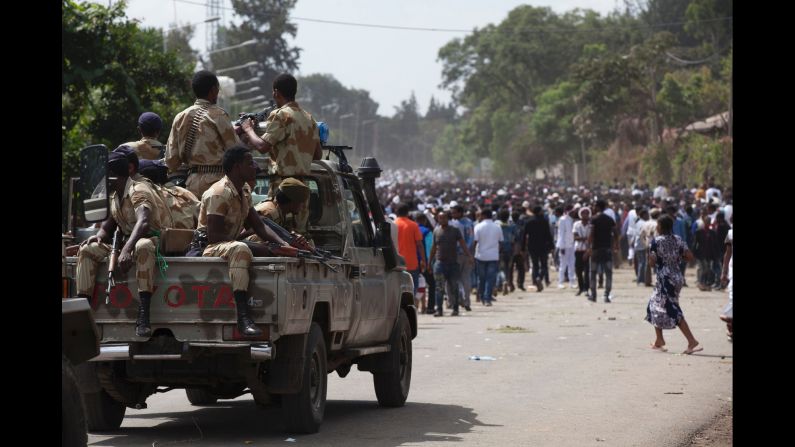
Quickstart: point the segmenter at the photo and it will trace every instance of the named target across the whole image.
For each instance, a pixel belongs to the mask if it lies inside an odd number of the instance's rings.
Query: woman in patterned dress
[[[672,235],[673,221],[669,215],[663,215],[657,221],[657,235],[652,241],[649,249],[648,260],[649,264],[653,269],[656,265],[657,281],[652,295],[648,303],[646,320],[654,326],[656,334],[656,340],[650,345],[653,350],[667,351],[663,334],[663,329],[672,329],[678,326],[688,341],[688,348],[682,353],[689,354],[703,350],[693,335],[685,319],[678,302],[680,291],[684,282],[683,276],[679,267],[683,259],[689,262],[693,256],[679,236]]]

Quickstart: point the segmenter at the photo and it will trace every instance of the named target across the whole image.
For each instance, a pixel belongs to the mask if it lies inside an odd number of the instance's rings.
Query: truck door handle
[[[360,268],[360,272],[361,276],[366,276],[367,274],[367,267],[365,266],[361,266]]]

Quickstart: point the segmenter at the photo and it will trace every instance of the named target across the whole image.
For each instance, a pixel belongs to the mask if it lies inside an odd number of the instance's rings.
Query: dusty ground
[[[306,445],[365,446],[443,445],[568,446],[731,446],[731,423],[733,351],[718,316],[728,297],[725,292],[700,292],[694,287],[684,289],[680,302],[686,318],[705,351],[692,355],[681,355],[687,343],[678,330],[665,332],[669,352],[655,352],[648,348],[655,331],[643,320],[650,289],[632,284],[628,268],[616,271],[613,304],[598,303],[574,295],[575,289],[556,289],[557,273],[551,272],[553,286],[540,293],[533,291],[500,296],[492,308],[473,303],[473,310],[458,317],[420,315],[418,337],[414,340],[412,386],[406,407],[395,409],[378,408],[370,374],[353,370],[345,380],[331,374],[325,418],[320,434],[299,436],[285,434],[279,408],[258,409],[249,395],[207,407],[191,407],[181,389],[149,397],[147,410],[129,411],[120,432],[89,435],[89,445],[149,445],[254,446],[293,443]],[[470,355],[493,356],[494,361],[469,361]],[[688,283],[695,284],[692,269],[688,274]]]

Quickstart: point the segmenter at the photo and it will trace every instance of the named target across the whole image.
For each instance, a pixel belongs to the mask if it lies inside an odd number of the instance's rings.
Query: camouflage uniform
[[[145,137],[138,141],[124,143],[124,145],[128,146],[134,150],[140,160],[157,160],[162,158],[160,154],[162,150],[165,146],[157,140],[155,139]]]
[[[162,199],[150,183],[129,178],[124,188],[125,192],[120,204],[115,190],[110,194],[111,215],[122,233],[128,238],[137,222],[135,211],[142,206],[150,210],[148,222],[150,231],[158,231],[171,226],[171,218]],[[78,254],[77,273],[77,293],[82,294],[92,295],[95,282],[97,264],[105,259],[111,251],[111,245],[101,242],[96,242],[80,247]],[[138,292],[153,292],[154,288],[156,252],[156,247],[159,241],[157,237],[141,237],[136,243],[132,254],[135,263]]]
[[[271,178],[269,188],[269,196],[273,198],[282,180],[287,177],[295,177],[300,178],[311,174],[311,165],[316,147],[320,140],[317,122],[312,117],[309,113],[300,108],[294,100],[271,112],[266,122],[265,132],[261,138],[272,146],[270,156],[276,176]],[[301,234],[307,234],[307,223],[309,211],[306,203],[302,212],[295,216],[296,225],[295,230]]]
[[[165,204],[171,215],[173,228],[180,229],[195,229],[200,207],[200,201],[193,193],[186,189],[175,185],[168,186],[164,185],[158,187],[160,193],[164,200]]]
[[[235,240],[243,228],[245,220],[251,207],[251,192],[248,185],[244,184],[241,197],[228,177],[224,176],[221,180],[213,184],[202,196],[199,215],[198,229],[207,229],[207,215],[219,215],[224,217],[224,225],[223,230],[224,236],[231,240],[208,245],[203,252],[203,256],[214,256],[221,257],[229,262],[230,276],[233,291],[248,291],[249,275],[248,269],[253,257],[251,250],[245,243]]]
[[[281,212],[277,205],[271,198],[256,205],[255,208],[259,215],[270,219],[277,224],[285,228],[289,231],[295,229],[295,216],[288,217]],[[247,240],[255,242],[265,242],[256,234],[248,236]]]
[[[167,144],[165,160],[170,172],[176,172],[184,162],[190,169],[186,184],[187,189],[197,197],[202,197],[203,193],[212,185],[224,177],[222,165],[223,152],[233,146],[240,143],[228,115],[222,108],[203,99],[197,99],[194,105],[180,113],[175,117]],[[198,121],[189,160],[187,160],[186,146],[194,119]]]
[[[132,176],[133,181],[144,181],[156,191],[157,191],[162,199],[171,219],[169,228],[182,229],[195,229],[198,217],[200,201],[193,193],[186,189],[169,182],[163,185],[156,184],[148,178],[138,173]]]

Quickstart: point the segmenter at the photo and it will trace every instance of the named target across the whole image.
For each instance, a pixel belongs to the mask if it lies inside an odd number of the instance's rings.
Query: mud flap
[[[300,392],[302,385],[304,363],[306,360],[305,353],[308,334],[291,335],[283,336],[275,342],[275,353],[274,358],[270,363],[266,381],[266,388],[269,393],[280,394],[290,394]]]

